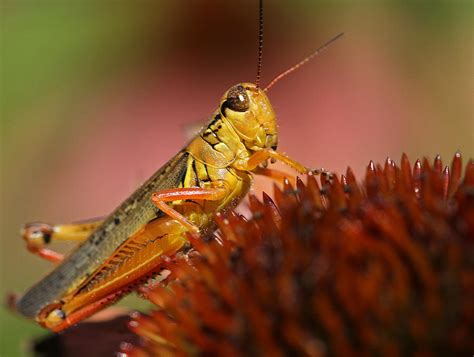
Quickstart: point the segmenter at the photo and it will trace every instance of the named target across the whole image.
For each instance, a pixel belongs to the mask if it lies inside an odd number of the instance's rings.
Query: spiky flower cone
[[[220,233],[219,239],[205,242],[197,236],[192,238],[193,251],[168,261],[167,267],[171,272],[168,285],[144,290],[144,294],[160,308],[149,315],[137,315],[129,325],[142,339],[142,345],[125,351],[132,356],[170,356],[201,355],[214,356],[377,355],[384,356],[407,355],[471,355],[474,350],[474,162],[468,162],[463,179],[461,157],[457,153],[450,169],[443,169],[439,156],[431,166],[428,161],[416,162],[412,171],[407,158],[403,155],[400,167],[388,159],[384,167],[370,163],[363,185],[357,183],[350,169],[341,179],[330,182],[323,178],[320,189],[314,176],[309,176],[305,185],[300,179],[294,188],[287,182],[282,190],[275,188],[274,202],[264,195],[263,203],[250,196],[251,219],[247,220],[233,213],[217,217]]]

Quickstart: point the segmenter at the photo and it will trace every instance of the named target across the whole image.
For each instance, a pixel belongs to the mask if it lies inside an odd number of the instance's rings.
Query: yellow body
[[[221,99],[220,106],[214,113],[211,120],[184,149],[153,176],[95,229],[86,241],[51,273],[26,293],[17,303],[17,310],[28,317],[33,317],[42,325],[56,331],[66,328],[98,310],[100,304],[105,305],[119,298],[138,284],[145,282],[149,275],[156,272],[161,256],[176,254],[186,243],[187,223],[201,232],[212,228],[213,214],[236,206],[247,193],[252,184],[252,171],[269,158],[278,158],[304,173],[305,168],[274,151],[277,145],[277,127],[274,111],[264,91],[249,83],[243,83],[230,88]],[[150,195],[154,192],[181,188],[197,188],[215,190],[216,194],[212,199],[182,199],[170,202],[169,206],[187,222],[164,214],[151,204]]]
[[[177,211],[181,211],[193,223],[199,228],[203,228],[207,226],[215,213],[229,207],[235,206],[247,193],[251,185],[252,177],[248,165],[248,161],[253,152],[268,148],[276,149],[277,141],[277,130],[274,111],[265,93],[251,84],[245,83],[232,88],[222,97],[220,109],[214,113],[212,121],[200,131],[198,136],[191,141],[184,151],[189,153],[186,174],[182,187],[194,187],[211,188],[217,185],[225,189],[226,193],[222,200],[183,203],[179,202],[173,203]],[[241,113],[223,105],[228,99],[228,95],[237,87],[243,87],[242,91],[249,99],[249,108]]]

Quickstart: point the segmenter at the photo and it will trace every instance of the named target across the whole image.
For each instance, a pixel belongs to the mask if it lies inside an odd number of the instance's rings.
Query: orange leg
[[[54,241],[83,241],[95,230],[102,221],[100,220],[96,220],[91,222],[83,223],[56,225],[51,225],[46,223],[36,222],[26,224],[22,230],[22,235],[27,245],[27,249],[31,252],[51,262],[56,263],[63,261],[63,254],[44,247]]]
[[[310,172],[317,175],[324,174],[322,175],[327,175],[330,180],[333,176],[332,173],[321,168],[322,169],[311,170],[307,168],[283,154],[270,149],[266,149],[256,152],[248,159],[246,165],[242,168],[245,170],[253,170],[257,168],[262,163],[269,159],[276,160],[280,161],[286,164],[298,172],[302,174],[306,174]]]
[[[99,282],[90,290],[85,289],[81,291],[79,286],[72,287],[71,292],[62,297],[62,302],[54,302],[44,307],[38,314],[36,319],[39,323],[55,332],[59,332],[78,323],[120,299],[138,286],[142,285],[149,277],[162,272],[162,267],[166,266],[166,256],[172,256],[183,247],[187,240],[182,234],[187,230],[181,223],[170,217],[165,216],[150,222],[131,236],[99,269],[113,267],[111,274]],[[128,257],[127,262],[122,265],[116,265],[116,259],[130,249],[135,249],[141,247],[138,251]],[[95,279],[93,274],[89,279]]]
[[[37,255],[41,258],[46,260],[52,263],[59,263],[63,261],[64,259],[64,255],[53,250],[46,248],[33,248],[27,245],[27,249],[32,253]]]
[[[242,169],[251,171],[258,167],[262,163],[269,159],[276,160],[280,161],[286,164],[300,173],[304,174],[311,171],[302,165],[283,154],[270,149],[263,149],[265,150],[258,151],[251,155],[248,159],[244,168]]]
[[[284,183],[285,180],[287,180],[291,183],[293,187],[296,187],[296,178],[287,173],[283,171],[272,169],[267,168],[257,167],[254,171],[255,174],[267,177],[279,182],[280,183]]]
[[[196,200],[206,200],[215,201],[224,198],[228,191],[222,186],[221,187],[207,188],[179,188],[166,190],[154,193],[152,196],[152,200],[159,209],[169,216],[175,219],[181,223],[192,232],[199,232],[199,227],[198,227],[192,223],[180,213],[175,210],[165,202],[169,202],[189,199]]]
[[[67,316],[65,316],[63,312],[59,307],[51,311],[47,312],[45,320],[41,324],[45,327],[56,333],[60,332],[65,329],[75,325],[79,322],[99,311],[103,309],[114,302],[120,297],[123,292],[120,290],[107,296],[103,298],[91,303],[76,311]],[[53,324],[48,325],[52,320]]]

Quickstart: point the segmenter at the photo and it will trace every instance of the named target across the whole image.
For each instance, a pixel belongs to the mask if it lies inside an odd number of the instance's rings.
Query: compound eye
[[[241,112],[247,111],[249,109],[250,101],[245,89],[242,85],[238,85],[233,87],[228,91],[227,98],[226,102],[229,109],[236,111]]]

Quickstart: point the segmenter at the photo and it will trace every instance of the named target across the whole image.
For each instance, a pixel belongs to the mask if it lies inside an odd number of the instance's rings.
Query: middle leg
[[[199,227],[196,226],[180,213],[166,203],[169,202],[184,200],[205,200],[216,201],[225,198],[227,191],[224,186],[215,186],[217,187],[205,188],[195,187],[171,189],[157,192],[152,195],[152,200],[159,209],[169,216],[175,219],[181,223],[192,232],[199,233]]]

